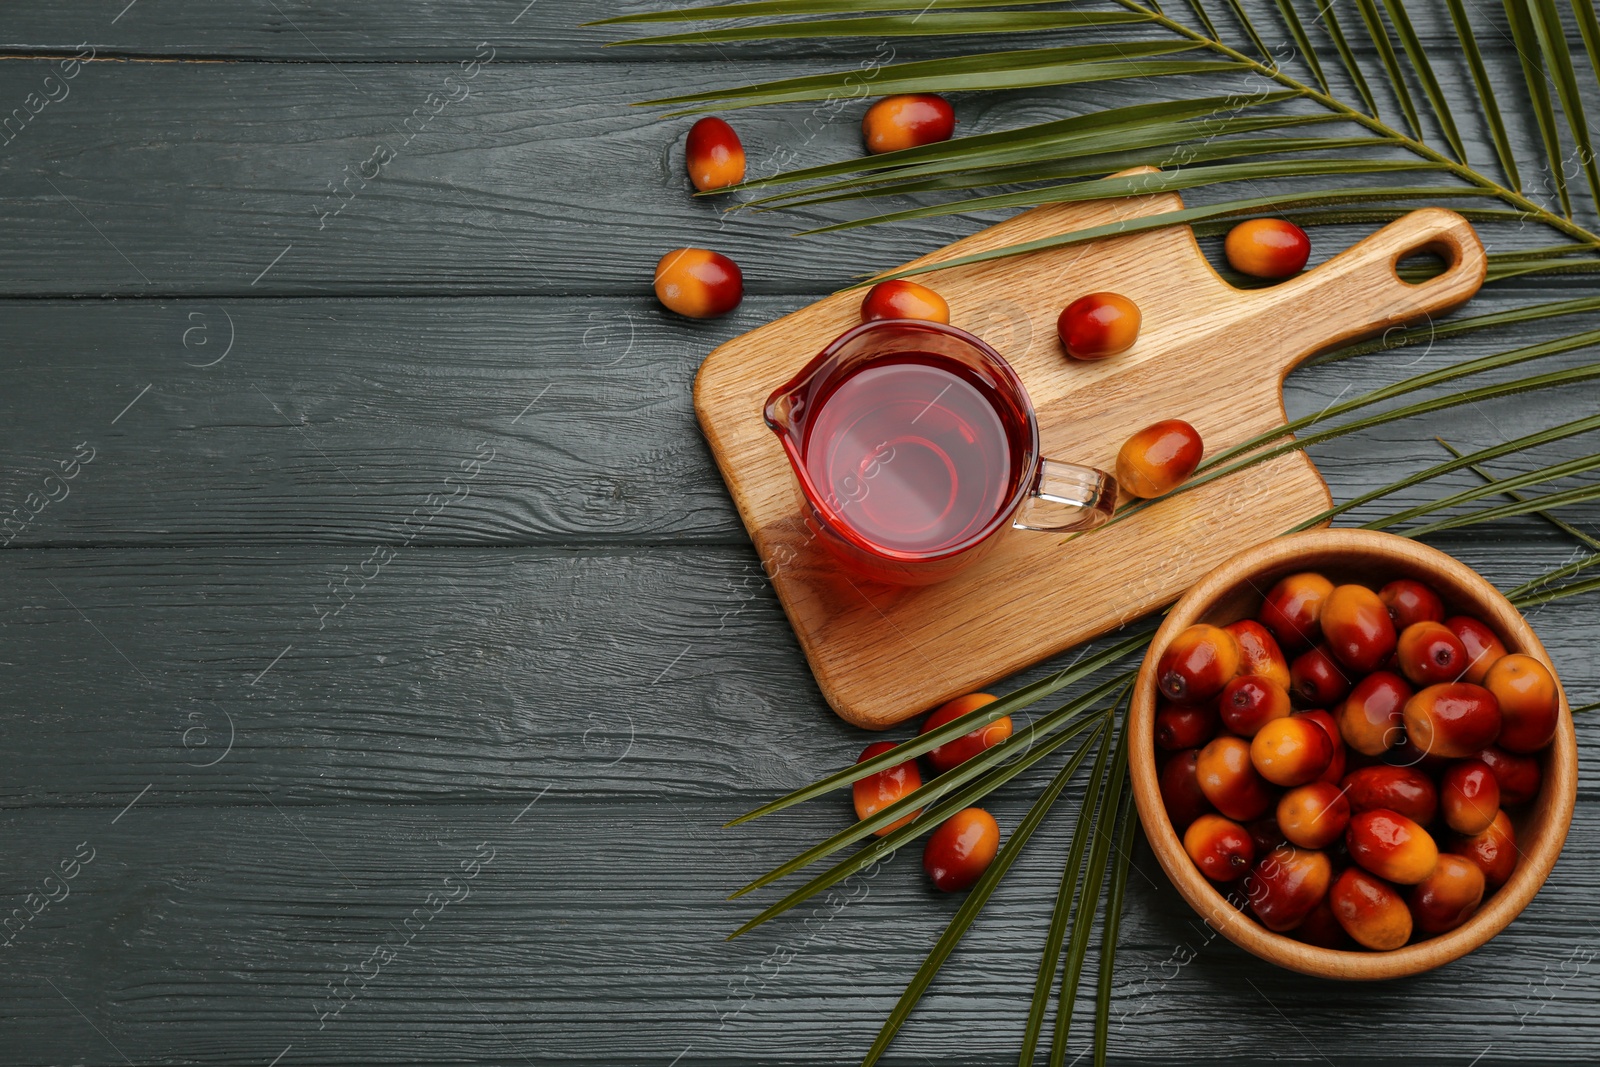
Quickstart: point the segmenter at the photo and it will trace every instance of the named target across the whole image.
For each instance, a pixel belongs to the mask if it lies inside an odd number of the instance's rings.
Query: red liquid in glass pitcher
[[[895,552],[931,553],[959,546],[984,530],[1015,497],[1033,437],[1027,412],[986,378],[956,359],[914,350],[868,362],[837,380],[812,408],[801,448],[805,468],[837,518],[870,543]]]

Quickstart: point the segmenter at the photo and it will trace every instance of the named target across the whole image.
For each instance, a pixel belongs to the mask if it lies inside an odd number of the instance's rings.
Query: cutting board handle
[[[1423,320],[1461,304],[1477,292],[1486,277],[1487,261],[1483,245],[1470,223],[1456,212],[1433,207],[1412,211],[1304,275],[1259,292],[1282,307],[1282,325],[1292,343],[1271,346],[1279,356],[1291,357],[1280,369],[1284,373],[1317,351],[1405,324]],[[1400,261],[1425,251],[1439,255],[1447,265],[1443,273],[1419,283],[1405,282],[1397,272]]]

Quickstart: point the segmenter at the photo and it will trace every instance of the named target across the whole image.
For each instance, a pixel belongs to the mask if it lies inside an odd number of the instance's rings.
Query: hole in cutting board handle
[[[1461,266],[1464,252],[1457,243],[1438,238],[1433,238],[1422,242],[1410,249],[1402,251],[1396,256],[1393,266],[1397,279],[1403,284],[1414,288],[1429,285]],[[1442,263],[1442,268],[1426,277],[1408,278],[1404,272],[1430,266],[1436,263]]]

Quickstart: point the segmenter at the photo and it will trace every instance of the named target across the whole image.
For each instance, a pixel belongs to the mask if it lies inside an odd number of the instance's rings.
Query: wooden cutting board
[[[1215,564],[1331,506],[1329,490],[1310,460],[1297,452],[1157,504],[1123,523],[1079,537],[1009,529],[987,557],[944,583],[915,589],[873,585],[846,576],[803,526],[806,503],[779,441],[761,418],[764,401],[837,335],[857,323],[862,291],[838,293],[721,345],[703,361],[695,386],[695,409],[721,471],[827,700],[848,721],[871,729],[889,726],[1168,604]],[[1305,274],[1266,289],[1236,290],[1214,271],[1184,225],[950,269],[918,278],[947,298],[952,324],[981,336],[1014,365],[1037,409],[1043,455],[1113,471],[1119,445],[1134,431],[1159,419],[1182,418],[1198,428],[1208,455],[1285,422],[1281,381],[1291,368],[1320,349],[1452,308],[1475,294],[1486,274],[1485,252],[1468,222],[1454,212],[1431,208],[1415,211]],[[1037,208],[913,261],[916,265],[1183,207],[1178,195],[1160,195]],[[1132,350],[1090,365],[1065,358],[1054,328],[1060,309],[1077,296],[1103,289],[1133,298],[1144,314],[1141,335]],[[1425,249],[1440,253],[1450,267],[1420,286],[1399,279],[1398,260]]]

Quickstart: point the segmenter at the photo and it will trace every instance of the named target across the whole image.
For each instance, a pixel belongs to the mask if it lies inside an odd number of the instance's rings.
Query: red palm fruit
[[[1160,791],[1165,809],[1174,829],[1180,836],[1195,819],[1211,810],[1211,805],[1200,785],[1197,768],[1198,748],[1174,754],[1163,764],[1159,777]]]
[[[915,319],[949,324],[950,318],[948,303],[936,291],[903,278],[875,284],[863,300],[860,314],[863,322],[885,319]]]
[[[1334,588],[1331,582],[1320,574],[1305,572],[1284,577],[1269,591],[1258,614],[1258,619],[1275,637],[1285,652],[1292,652],[1309,646],[1321,636],[1320,617],[1324,601]]]
[[[1458,833],[1470,836],[1482,832],[1492,823],[1500,808],[1499,785],[1488,765],[1477,758],[1453,762],[1445,770],[1439,782],[1439,796],[1441,813],[1447,826]]]
[[[1240,650],[1240,673],[1260,675],[1271,680],[1287,691],[1291,683],[1288,662],[1276,640],[1265,626],[1255,620],[1245,619],[1222,627],[1234,636]]]
[[[746,156],[741,140],[730,124],[718,117],[705,117],[694,123],[687,136],[685,144],[686,166],[693,185],[700,191],[716,190],[736,185],[744,180],[746,168]]]
[[[1433,685],[1418,691],[1404,704],[1403,717],[1408,741],[1421,752],[1444,759],[1469,758],[1495,741],[1501,730],[1502,718],[1498,702],[1491,691],[1465,681]]]
[[[1518,854],[1513,827],[1505,811],[1500,811],[1487,829],[1471,837],[1457,839],[1448,846],[1448,851],[1472,861],[1484,874],[1488,892],[1496,890],[1507,881],[1515,869]]]
[[[1344,949],[1348,947],[1349,937],[1335,916],[1328,898],[1324,897],[1306,916],[1292,934],[1295,939],[1304,943],[1327,949]]]
[[[999,847],[1000,833],[996,821],[987,811],[975,807],[961,810],[944,822],[931,833],[925,845],[923,860],[924,869],[938,889],[948,892],[964,890],[976,882],[993,860]]]
[[[1460,856],[1447,853],[1440,855],[1436,868],[1426,879],[1414,886],[1410,894],[1410,910],[1418,931],[1430,935],[1445,933],[1463,924],[1477,911],[1485,892],[1486,880],[1483,871],[1473,862]]]
[[[1189,478],[1200,461],[1203,451],[1203,441],[1193,426],[1182,420],[1170,419],[1147,426],[1128,438],[1119,451],[1116,467],[1116,478],[1119,484],[1133,496],[1148,499],[1164,495]]]
[[[1431,873],[1437,861],[1438,849],[1431,835],[1418,823],[1392,810],[1372,809],[1353,814],[1346,833],[1346,842],[1353,861],[1377,876],[1399,884],[1415,884]]]
[[[935,770],[941,773],[947,771],[1012,736],[1013,724],[1010,716],[1002,716],[965,734],[944,742],[927,753],[926,757]],[[919,734],[924,734],[957,718],[995,701],[996,697],[985,693],[975,693],[951,700],[929,714],[920,727]]]
[[[1332,877],[1331,863],[1325,853],[1284,845],[1262,857],[1246,878],[1244,890],[1251,909],[1263,926],[1275,932],[1285,932],[1298,927],[1325,897]]]
[[[1255,858],[1255,848],[1251,836],[1243,827],[1219,815],[1207,814],[1199,817],[1183,835],[1184,849],[1206,878],[1216,882],[1230,882],[1243,877],[1249,870]]]
[[[1328,736],[1333,747],[1333,755],[1327,768],[1316,780],[1338,784],[1342,781],[1346,771],[1347,753],[1335,721],[1330,713],[1321,709],[1311,709],[1296,714],[1320,725]]]
[[[1324,604],[1320,620],[1323,634],[1330,653],[1341,664],[1359,672],[1370,672],[1381,668],[1396,650],[1397,634],[1387,608],[1373,591],[1361,585],[1346,584],[1337,587],[1329,594]]]
[[[1357,867],[1351,867],[1339,875],[1330,889],[1328,897],[1333,913],[1344,929],[1355,941],[1369,949],[1385,951],[1402,947],[1412,934],[1413,919],[1404,899],[1390,884]]]
[[[1399,579],[1389,583],[1379,590],[1379,599],[1385,604],[1398,631],[1403,631],[1412,624],[1424,621],[1442,621],[1445,617],[1443,603],[1435,592],[1423,583],[1409,579]]]
[[[1210,704],[1194,706],[1163,703],[1157,711],[1154,727],[1154,737],[1156,745],[1168,751],[1201,747],[1214,737],[1218,728],[1218,714],[1216,708]]]
[[[1414,623],[1401,632],[1397,645],[1398,664],[1405,676],[1413,685],[1424,686],[1455,680],[1465,669],[1467,660],[1465,647],[1452,631],[1441,622],[1423,621]]]
[[[1545,748],[1555,736],[1559,715],[1559,693],[1555,680],[1547,668],[1533,657],[1515,652],[1500,658],[1488,671],[1483,684],[1496,698],[1502,715],[1501,729],[1496,743],[1502,748],[1515,753],[1529,753]]]
[[[1250,276],[1268,279],[1287,278],[1299,272],[1305,265],[1309,257],[1310,243],[1306,232],[1291,222],[1281,219],[1259,218],[1245,221],[1233,227],[1225,238],[1224,251],[1228,262],[1237,270]]]
[[[1403,706],[1414,693],[1410,685],[1398,675],[1387,671],[1380,671],[1369,675],[1358,682],[1338,708],[1337,719],[1341,737],[1354,750],[1368,756],[1380,756],[1403,739]]]
[[[1271,720],[1289,716],[1291,712],[1290,700],[1286,690],[1266,677],[1246,674],[1235,677],[1224,687],[1218,702],[1218,712],[1223,724],[1232,732],[1242,737],[1253,737],[1260,728]]]
[[[1076,359],[1090,361],[1104,359],[1124,352],[1135,344],[1142,322],[1139,307],[1129,298],[1113,292],[1096,292],[1077,298],[1067,305],[1058,317],[1058,335],[1068,355]],[[1132,493],[1134,488],[1124,485]]]
[[[1484,678],[1494,663],[1507,654],[1507,650],[1496,634],[1486,625],[1477,619],[1467,616],[1456,616],[1445,619],[1445,624],[1462,642],[1468,656],[1468,665],[1460,680],[1481,685]]]
[[[1251,743],[1236,737],[1224,735],[1214,739],[1198,752],[1196,770],[1200,787],[1210,804],[1228,818],[1241,822],[1252,820],[1264,814],[1271,806],[1275,797],[1267,782],[1258,774],[1251,761]]]
[[[1333,744],[1326,731],[1320,724],[1299,715],[1270,721],[1256,733],[1250,743],[1251,762],[1261,776],[1276,785],[1289,787],[1301,785],[1314,780],[1326,771],[1333,757]]]
[[[1245,827],[1249,833],[1255,848],[1256,855],[1263,856],[1287,842],[1274,816],[1269,816],[1251,821]]]
[[[1477,758],[1483,761],[1495,776],[1500,792],[1501,806],[1513,806],[1525,803],[1538,795],[1542,779],[1542,772],[1539,761],[1532,756],[1508,753],[1498,747],[1490,746],[1479,753]]]
[[[1347,774],[1341,783],[1353,813],[1383,809],[1398,812],[1422,826],[1432,822],[1438,810],[1438,795],[1433,781],[1415,768],[1383,765],[1375,765],[1357,769]]]
[[[947,140],[953,135],[956,120],[953,109],[944,98],[931,94],[905,94],[886,97],[875,102],[862,117],[862,132],[867,152],[877,154],[906,149]]]
[[[743,294],[742,274],[738,266],[728,257],[703,248],[680,248],[667,252],[657,264],[654,279],[654,289],[659,301],[669,310],[689,318],[714,318],[730,312],[741,302]]]
[[[1157,666],[1157,681],[1161,693],[1173,702],[1194,704],[1205,702],[1218,693],[1237,674],[1240,656],[1237,643],[1232,635],[1218,627],[1205,624],[1194,624],[1178,634],[1162,653]]]
[[[1320,645],[1301,653],[1290,664],[1291,680],[1290,694],[1295,701],[1303,706],[1320,707],[1334,706],[1350,691],[1351,681],[1346,669],[1335,661],[1324,646]]]
[[[1279,801],[1276,808],[1277,823],[1285,838],[1296,846],[1312,849],[1322,849],[1339,839],[1347,827],[1351,814],[1349,803],[1338,786],[1327,782],[1315,781],[1290,789]]]
[[[908,795],[923,785],[915,759],[905,761],[852,782],[852,797],[857,818],[863,820]],[[860,763],[894,749],[895,743],[884,741],[868,745],[855,762]],[[876,836],[883,836],[910,823],[921,810],[910,812],[898,821],[874,831]]]

